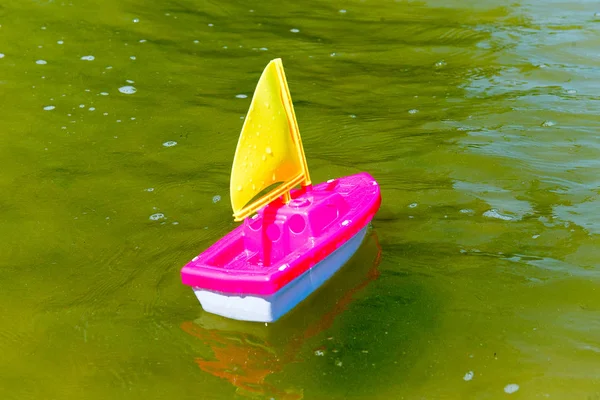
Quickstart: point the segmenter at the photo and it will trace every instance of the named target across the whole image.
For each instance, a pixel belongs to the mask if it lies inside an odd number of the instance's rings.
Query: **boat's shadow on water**
[[[203,312],[198,319],[181,323],[182,330],[196,338],[205,346],[194,360],[201,370],[229,381],[235,388],[238,395],[260,398],[299,399],[304,397],[304,392],[314,385],[317,392],[330,392],[333,397],[347,394],[348,385],[360,381],[362,390],[369,392],[382,383],[381,366],[404,368],[397,362],[405,363],[398,354],[407,354],[402,349],[413,348],[411,336],[425,326],[414,321],[423,319],[423,315],[412,315],[411,292],[406,299],[376,293],[372,290],[373,282],[379,278],[382,251],[377,234],[373,231],[367,235],[362,246],[348,264],[316,293],[275,324],[268,324],[237,321]],[[385,290],[388,284],[380,280],[377,284]],[[369,372],[373,372],[373,379],[365,379]],[[396,282],[396,277],[390,276],[390,283]],[[287,366],[291,371],[282,373]]]

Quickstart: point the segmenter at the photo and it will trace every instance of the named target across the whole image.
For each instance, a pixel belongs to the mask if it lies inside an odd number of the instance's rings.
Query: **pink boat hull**
[[[206,311],[238,319],[270,322],[275,320],[288,311],[314,291],[341,267],[359,247],[368,225],[378,209],[381,201],[378,183],[366,172],[328,181],[310,188],[291,191],[292,200],[287,204],[276,202],[268,205],[183,267],[181,273],[183,283],[192,287]]]

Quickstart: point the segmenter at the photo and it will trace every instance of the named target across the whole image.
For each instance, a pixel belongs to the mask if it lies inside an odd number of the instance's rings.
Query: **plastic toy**
[[[233,164],[230,182],[231,201],[235,220],[243,223],[183,267],[181,273],[183,284],[191,286],[205,311],[240,320],[267,322],[276,321],[317,289],[343,266],[360,246],[370,222],[381,204],[380,188],[374,178],[365,172],[328,181],[312,186],[292,103],[281,59],[274,59],[267,65],[258,83],[239,139]]]

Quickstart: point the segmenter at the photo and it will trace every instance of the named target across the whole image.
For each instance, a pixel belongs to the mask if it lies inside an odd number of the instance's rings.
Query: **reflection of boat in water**
[[[265,325],[229,319],[205,312],[196,320],[183,323],[181,327],[186,332],[198,338],[212,349],[214,357],[210,359],[199,357],[194,360],[203,371],[227,380],[237,388],[238,394],[253,397],[271,396],[276,398],[299,399],[303,397],[302,392],[297,390],[282,390],[264,381],[268,376],[280,371],[288,364],[295,361],[297,355],[306,341],[331,327],[336,317],[346,309],[358,293],[380,275],[378,269],[381,256],[381,249],[375,232],[371,232],[355,255],[343,269],[316,293],[275,324]]]

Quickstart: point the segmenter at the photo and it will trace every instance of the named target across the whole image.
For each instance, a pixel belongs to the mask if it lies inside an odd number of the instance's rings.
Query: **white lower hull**
[[[351,258],[361,245],[368,229],[367,225],[335,251],[326,258],[273,294],[265,296],[259,295],[242,295],[210,291],[197,287],[193,288],[196,295],[205,311],[238,320],[262,322],[274,322],[284,315],[315,291],[330,278]]]

